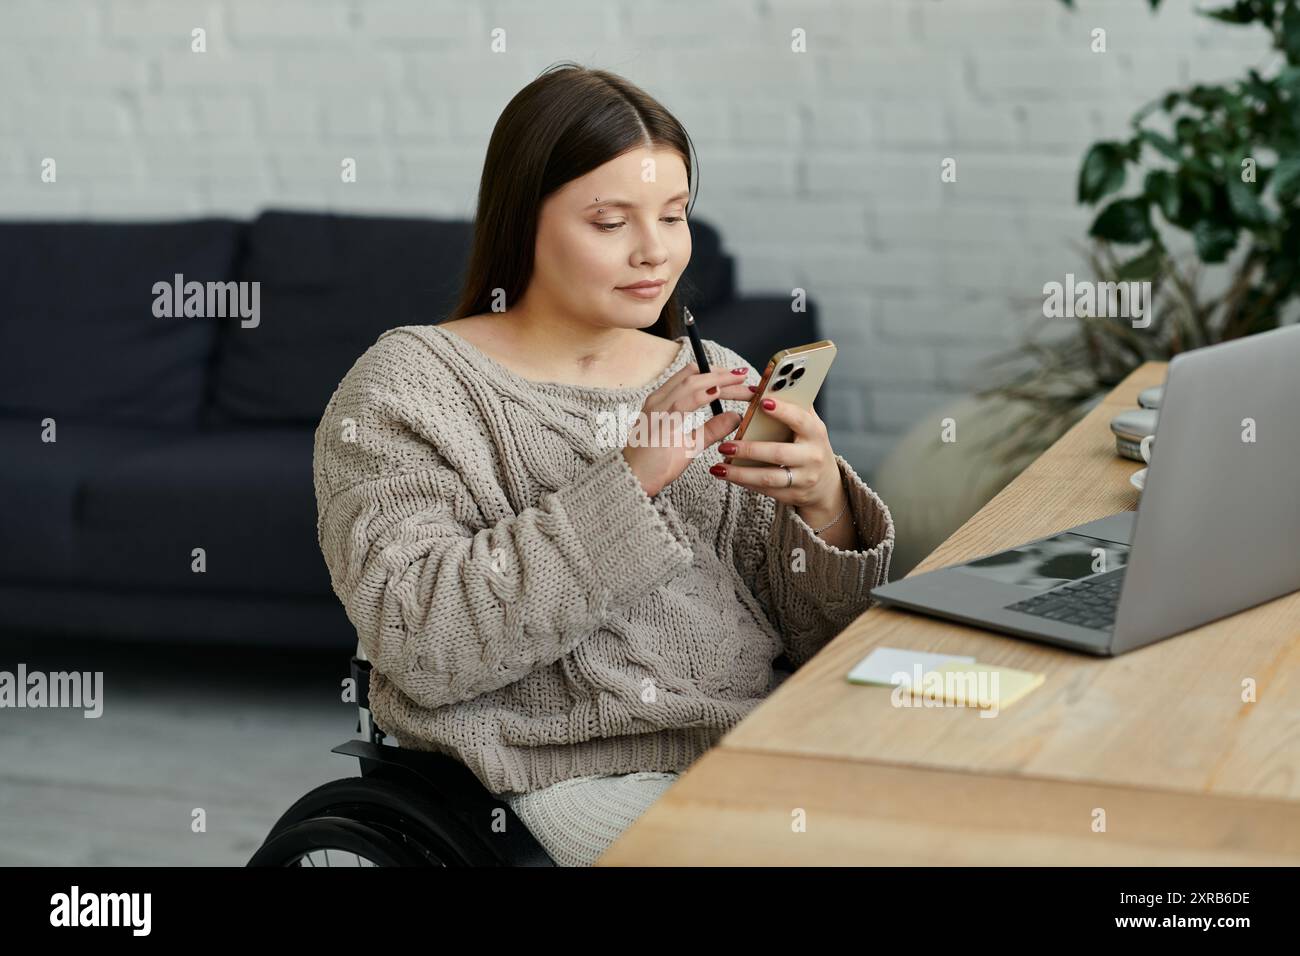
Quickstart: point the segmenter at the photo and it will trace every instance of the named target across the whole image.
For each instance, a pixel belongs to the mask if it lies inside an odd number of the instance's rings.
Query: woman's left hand
[[[795,435],[787,442],[728,440],[719,444],[718,449],[727,459],[737,457],[769,462],[776,466],[739,466],[728,463],[711,466],[710,472],[716,476],[762,493],[798,509],[805,520],[822,514],[830,521],[841,508],[845,498],[843,483],[825,425],[813,409],[805,409],[778,399],[764,399],[763,409],[767,414],[789,426]]]

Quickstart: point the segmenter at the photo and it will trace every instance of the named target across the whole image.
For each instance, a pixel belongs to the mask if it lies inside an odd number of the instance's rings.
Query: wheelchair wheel
[[[251,867],[320,866],[470,866],[494,862],[449,809],[444,815],[434,811],[427,798],[394,781],[372,778],[344,778],[323,785],[303,796],[281,817],[247,865]]]
[[[406,845],[401,835],[343,817],[320,817],[293,824],[265,843],[249,866],[357,867],[428,866],[430,861],[422,857],[416,849]]]

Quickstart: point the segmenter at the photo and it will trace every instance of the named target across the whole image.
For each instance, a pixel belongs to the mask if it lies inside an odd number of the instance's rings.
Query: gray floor
[[[335,778],[358,775],[357,761],[330,753],[330,748],[356,735],[356,707],[341,701],[341,682],[347,675],[349,652],[312,652],[238,648],[133,645],[40,636],[20,639],[0,638],[0,670],[15,672],[20,661],[31,671],[103,671],[103,716],[87,720],[79,710],[0,708],[0,865],[244,865],[283,811],[311,788]],[[191,830],[195,807],[206,811],[206,833]]]

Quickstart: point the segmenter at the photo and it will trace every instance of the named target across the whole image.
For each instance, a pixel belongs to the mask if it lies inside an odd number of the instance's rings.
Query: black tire
[[[273,854],[268,849],[282,834],[299,825],[323,818],[339,818],[361,824],[381,837],[402,842],[425,862],[396,865],[466,866],[499,864],[450,810],[440,811],[432,807],[428,798],[401,784],[377,777],[350,777],[323,784],[302,797],[281,816],[260,848],[250,861],[249,866],[283,866],[284,847],[297,847],[297,837],[278,846]]]
[[[325,865],[329,865],[328,850],[355,855],[373,866],[390,867],[416,867],[429,865],[428,860],[398,834],[353,819],[326,816],[308,819],[288,826],[266,841],[250,861],[249,867],[285,867],[311,865],[303,862],[310,854],[326,851]]]

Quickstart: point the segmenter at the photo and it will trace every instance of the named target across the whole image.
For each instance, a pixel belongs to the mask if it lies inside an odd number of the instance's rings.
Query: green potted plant
[[[1151,281],[1153,304],[1150,326],[1136,329],[1128,318],[1079,314],[1074,335],[1044,343],[1034,334],[1008,357],[1029,355],[1036,361],[1029,369],[977,394],[1022,403],[1024,411],[999,437],[999,457],[1009,465],[1023,467],[1085,413],[1088,407],[1145,360],[1167,360],[1181,351],[1276,327],[1287,304],[1300,292],[1300,19],[1300,0],[1238,0],[1230,5],[1197,12],[1228,25],[1269,30],[1281,63],[1269,76],[1250,68],[1245,77],[1222,85],[1201,84],[1164,94],[1135,113],[1128,138],[1095,143],[1085,154],[1078,178],[1078,201],[1101,208],[1088,231],[1093,241],[1088,258],[1099,281]],[[1230,279],[1214,296],[1200,290],[1205,267],[1229,263]],[[1189,254],[1171,253],[1166,234],[1188,238]]]

